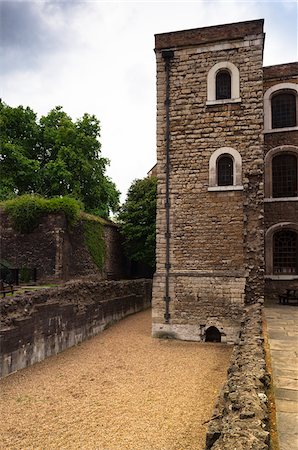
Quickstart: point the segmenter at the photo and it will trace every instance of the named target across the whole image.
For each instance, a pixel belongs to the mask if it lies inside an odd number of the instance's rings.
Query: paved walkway
[[[265,308],[265,317],[266,317],[272,367],[273,371],[273,381],[275,396],[277,416],[277,428],[280,446],[280,450],[298,450],[298,306],[276,305],[271,305]]]

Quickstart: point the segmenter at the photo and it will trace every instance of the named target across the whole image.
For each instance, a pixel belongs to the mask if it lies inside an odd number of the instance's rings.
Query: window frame
[[[271,117],[272,127],[273,129],[293,127],[297,125],[297,119],[296,96],[294,91],[288,91],[290,90],[284,91],[283,89],[283,91],[275,93],[271,96]],[[280,126],[275,126],[274,122],[281,121],[280,114],[276,108],[278,109],[278,105],[275,103],[278,98],[282,97],[283,96],[291,97],[291,101],[292,103],[291,108],[291,112],[294,112],[294,123],[290,125],[289,124]],[[275,104],[275,115],[274,112],[274,102]]]
[[[278,232],[283,230],[287,230],[296,232],[297,238],[298,240],[298,224],[293,222],[283,222],[273,225],[266,231],[265,236],[265,278],[275,280],[289,280],[298,279],[298,266],[296,274],[274,274],[273,259],[274,239],[274,235]]]
[[[264,94],[264,133],[272,133],[286,131],[298,130],[298,85],[294,83],[281,83],[271,86]],[[296,126],[277,128],[272,128],[272,110],[271,101],[273,97],[277,95],[284,93],[290,93],[295,94],[296,98]]]
[[[237,103],[241,102],[240,93],[240,79],[239,70],[232,62],[228,61],[224,61],[218,63],[211,67],[208,73],[207,78],[207,98],[206,105],[213,105],[229,103]],[[231,78],[231,98],[227,99],[216,99],[216,75],[222,70],[229,71]]]
[[[273,197],[273,190],[272,167],[272,162],[274,157],[279,155],[288,154],[296,156],[297,168],[297,176],[298,174],[298,147],[291,145],[283,145],[269,150],[265,156],[264,163],[264,182],[265,180],[264,189],[264,202],[285,201],[298,201],[298,175],[297,178],[297,196],[287,197]]]
[[[243,190],[242,179],[242,160],[241,156],[239,152],[233,148],[229,147],[223,147],[216,150],[211,154],[209,161],[209,184],[208,191],[228,191]],[[231,157],[233,164],[233,184],[225,186],[222,185],[218,185],[218,163],[219,159],[225,155]]]
[[[275,231],[273,235],[273,250],[272,248],[273,256],[273,275],[298,275],[298,244],[297,246],[298,239],[298,235],[296,231],[289,228],[283,228],[283,229]],[[283,233],[292,233],[295,237],[295,252],[293,260],[295,261],[294,266],[294,272],[286,270],[285,263],[284,265],[285,260],[289,260],[289,253],[284,256],[284,249],[281,245],[279,248],[278,255],[276,255],[277,239],[280,239],[280,235]],[[279,269],[282,271],[276,271],[275,259],[283,260],[283,264],[279,264]]]

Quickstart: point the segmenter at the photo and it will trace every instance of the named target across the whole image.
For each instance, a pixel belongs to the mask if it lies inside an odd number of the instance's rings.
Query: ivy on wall
[[[0,206],[11,220],[15,231],[22,233],[31,233],[39,224],[42,216],[55,213],[64,213],[66,217],[68,227],[72,227],[80,220],[82,220],[84,233],[84,242],[94,262],[99,269],[103,269],[105,253],[104,230],[104,224],[108,222],[103,219],[81,211],[82,205],[75,199],[68,197],[59,197],[48,199],[39,196],[26,194],[4,202],[0,202]]]
[[[104,220],[86,213],[82,213],[81,218],[83,223],[84,235],[85,244],[93,260],[99,269],[102,269],[104,264],[105,251],[104,234],[103,236],[104,225],[105,221]]]

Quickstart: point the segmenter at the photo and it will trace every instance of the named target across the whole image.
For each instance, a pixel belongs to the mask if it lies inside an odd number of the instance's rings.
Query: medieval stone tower
[[[263,300],[265,272],[264,251],[264,148],[263,95],[263,19],[239,23],[155,35],[155,48],[157,63],[157,167],[158,189],[157,222],[157,263],[153,293],[153,336],[165,335],[188,340],[208,340],[209,336],[223,342],[233,342],[237,340],[244,304]]]

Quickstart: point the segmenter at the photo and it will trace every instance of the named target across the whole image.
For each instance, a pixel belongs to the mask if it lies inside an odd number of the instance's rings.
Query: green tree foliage
[[[134,180],[128,192],[127,198],[119,213],[120,228],[121,232],[124,237],[124,244],[127,256],[133,261],[142,262],[152,268],[155,268],[155,254],[156,232],[156,199],[157,181],[155,177]]]
[[[119,203],[119,194],[114,183],[105,174],[109,161],[101,156],[100,150],[101,146],[99,139],[100,135],[100,125],[98,119],[93,115],[84,114],[83,118],[73,121],[60,107],[56,107],[38,121],[34,112],[29,108],[18,107],[12,108],[0,102],[1,158],[1,174],[0,199],[4,200],[17,195],[36,193],[45,197],[62,196],[72,196],[83,203],[86,211],[104,217],[108,217],[109,211],[116,211]]]

